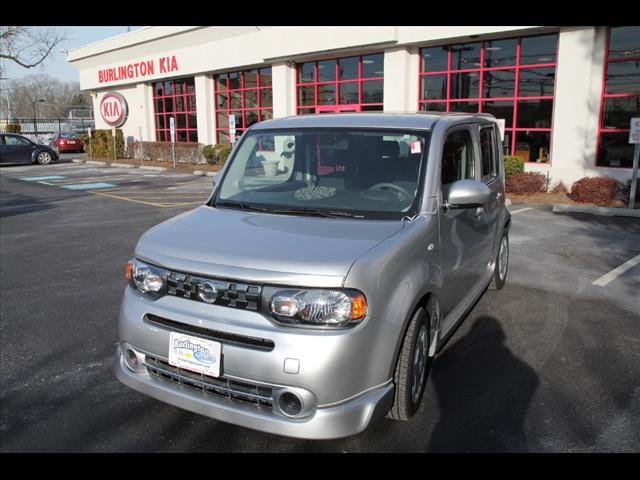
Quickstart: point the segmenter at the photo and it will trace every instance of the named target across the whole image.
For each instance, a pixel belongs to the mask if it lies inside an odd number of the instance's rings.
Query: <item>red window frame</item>
[[[250,125],[247,125],[247,112],[256,111],[258,115],[257,122],[273,118],[273,99],[272,66],[264,66],[241,71],[224,72],[214,76],[214,117],[216,124],[216,143],[230,144],[229,133],[229,127],[219,127],[218,114],[223,113],[227,115],[236,114],[240,114],[242,119],[242,126],[236,126],[236,136],[240,136]],[[245,99],[248,92],[255,92],[257,99],[257,107],[246,106]],[[256,86],[247,87],[245,83],[245,74],[256,71]],[[231,93],[239,93],[241,101],[241,108],[231,108]],[[240,82],[240,88],[230,89],[230,75],[238,74]],[[271,105],[262,105],[262,99],[264,91],[270,91]],[[227,95],[226,108],[220,108],[218,104],[218,95],[223,95]],[[218,84],[222,75],[226,76],[225,81],[226,85],[226,89],[219,89]],[[267,84],[265,70],[268,70],[271,81]],[[227,135],[227,141],[221,141],[222,135]],[[261,78],[261,75],[265,75],[265,79]]]
[[[445,112],[451,112],[451,104],[477,103],[477,114],[482,112],[483,102],[504,101],[513,102],[513,117],[511,125],[505,125],[505,134],[511,134],[510,145],[504,145],[507,154],[513,155],[516,150],[517,136],[518,132],[544,132],[549,133],[549,153],[547,163],[551,163],[554,100],[556,88],[555,81],[555,71],[557,67],[559,33],[547,33],[540,35],[515,37],[500,39],[492,39],[442,45],[435,45],[421,48],[419,57],[418,110],[429,110],[428,105],[433,104],[445,104]],[[522,70],[529,70],[536,68],[553,68],[554,78],[553,93],[549,95],[542,95],[532,96],[520,94],[520,74]],[[550,127],[546,128],[528,127],[518,127],[518,103],[524,101],[551,101],[551,118]],[[554,61],[539,63],[521,63],[521,40],[526,39],[554,35],[556,39]],[[485,67],[485,51],[487,43],[499,40],[516,40],[516,55],[513,64],[490,67]],[[504,71],[514,72],[514,96],[484,97],[484,73],[493,71],[497,72]],[[452,75],[461,73],[475,73],[479,75],[477,96],[466,98],[451,98],[451,91]],[[480,53],[479,66],[472,68],[452,68],[452,47],[467,44],[477,44],[480,43]],[[423,50],[435,47],[442,47],[447,49],[447,70],[431,71],[423,70]],[[423,78],[436,75],[446,75],[446,94],[444,99],[423,99],[424,92],[422,86]]]
[[[193,143],[198,143],[196,98],[194,77],[185,77],[185,78],[165,80],[153,83],[153,102],[155,131],[156,141],[170,141],[170,116],[175,117],[175,124],[176,142]],[[176,100],[182,98],[183,106],[182,110],[177,111],[176,104]],[[184,116],[184,127],[179,127],[178,115]],[[165,86],[166,82],[171,84],[171,93],[166,95]],[[165,109],[167,99],[171,101],[171,112]],[[176,86],[182,86],[182,93],[176,94]],[[161,111],[158,111],[158,100],[162,106]],[[185,140],[179,140],[183,133]],[[189,118],[191,115],[194,116],[191,122]],[[163,123],[161,127],[160,121],[161,117]],[[191,92],[189,92],[189,87],[192,87]],[[158,87],[159,86],[160,94],[158,94]],[[194,139],[191,139],[193,134]]]
[[[363,102],[363,86],[366,82],[381,81],[384,93],[384,52],[377,52],[356,56],[356,55],[296,63],[296,110],[297,114],[331,113],[338,112],[350,112],[366,110],[383,110],[383,101],[379,102],[371,102],[367,103]],[[374,55],[382,55],[383,61],[382,65],[383,73],[381,76],[363,77],[363,58]],[[356,78],[340,80],[340,60],[350,59],[348,58],[358,58],[358,73]],[[340,86],[347,84],[357,84],[358,92],[358,102],[354,103],[340,103]],[[318,87],[324,85],[333,85],[335,89],[335,104],[318,104]],[[319,73],[318,62],[335,61],[335,69],[334,80],[324,81],[319,81]],[[300,105],[300,95],[303,87],[313,87],[314,96],[314,100],[313,104],[305,105]],[[313,62],[313,81],[302,82],[300,73],[302,66]]]
[[[611,59],[609,58],[611,35],[611,27],[607,27],[605,45],[605,55],[602,80],[602,89],[601,93],[598,126],[597,146],[596,151],[596,167],[607,168],[625,168],[629,169],[633,166],[618,166],[604,165],[600,164],[600,150],[603,133],[624,133],[629,134],[630,128],[623,129],[607,128],[602,127],[604,120],[604,110],[605,100],[611,98],[629,98],[640,97],[640,93],[606,93],[606,84],[608,67],[611,63],[631,61],[640,62],[640,55],[634,56]]]

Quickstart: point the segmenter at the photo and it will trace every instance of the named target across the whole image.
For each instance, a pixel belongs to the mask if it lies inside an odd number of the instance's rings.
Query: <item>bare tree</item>
[[[65,82],[45,74],[35,74],[8,81],[8,93],[12,107],[13,116],[17,118],[66,118],[70,110],[76,108],[83,108],[92,109],[91,99],[88,93],[80,91],[79,82]]]
[[[54,49],[54,48],[67,39],[65,35],[55,28],[16,26],[2,26],[0,29],[0,59],[4,59],[12,61],[25,68],[32,68],[37,66],[44,62]],[[3,72],[0,72],[0,77],[2,77]]]

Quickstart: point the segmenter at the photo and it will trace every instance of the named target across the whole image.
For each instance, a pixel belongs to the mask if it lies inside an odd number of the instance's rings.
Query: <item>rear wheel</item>
[[[51,163],[52,159],[51,153],[44,151],[41,152],[36,155],[36,160],[38,164],[43,165]]]
[[[505,229],[501,238],[498,252],[496,259],[493,277],[489,287],[492,290],[498,290],[502,289],[506,281],[509,257],[509,248],[508,233]]]
[[[422,306],[413,315],[403,341],[394,376],[395,388],[393,405],[386,417],[396,420],[408,420],[413,417],[419,408],[425,388],[430,363],[429,354],[430,334],[428,314]]]

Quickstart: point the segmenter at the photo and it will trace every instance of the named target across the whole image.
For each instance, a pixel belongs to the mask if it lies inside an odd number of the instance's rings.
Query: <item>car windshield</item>
[[[393,219],[415,214],[419,201],[420,179],[425,163],[428,138],[428,132],[408,132],[375,130],[311,129],[295,131],[248,132],[239,145],[225,174],[214,202],[215,207],[238,208],[284,214],[305,214],[327,216],[352,216],[356,218]]]
[[[73,139],[78,138],[77,134],[75,133],[60,133],[59,136],[61,138],[69,139]]]

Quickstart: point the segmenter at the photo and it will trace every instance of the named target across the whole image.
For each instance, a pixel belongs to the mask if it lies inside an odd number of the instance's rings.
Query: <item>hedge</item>
[[[142,142],[136,141],[133,144],[133,154],[134,158],[141,159],[144,153],[144,160],[151,160],[173,163],[172,142],[150,142],[146,141]],[[202,149],[203,145],[198,143],[175,142],[176,158],[176,163],[199,164],[204,164],[206,161],[203,156]]]
[[[573,200],[582,203],[594,203],[598,205],[608,205],[617,198],[621,189],[621,184],[615,179],[611,177],[584,177],[573,183],[570,193],[567,195]]]
[[[518,173],[524,173],[524,160],[522,157],[514,156],[504,156],[505,177],[511,175]]]
[[[92,132],[92,153],[94,158],[101,158],[110,160],[114,158],[112,130],[110,129],[99,129]],[[123,158],[125,153],[123,133],[121,129],[116,129],[116,149],[117,157]],[[89,147],[88,142],[88,137],[80,137],[84,142],[86,138],[85,149],[88,152]]]
[[[548,191],[547,190],[547,178],[544,174],[536,172],[521,172],[510,175],[505,178],[505,189],[507,193],[516,194],[534,194]]]

